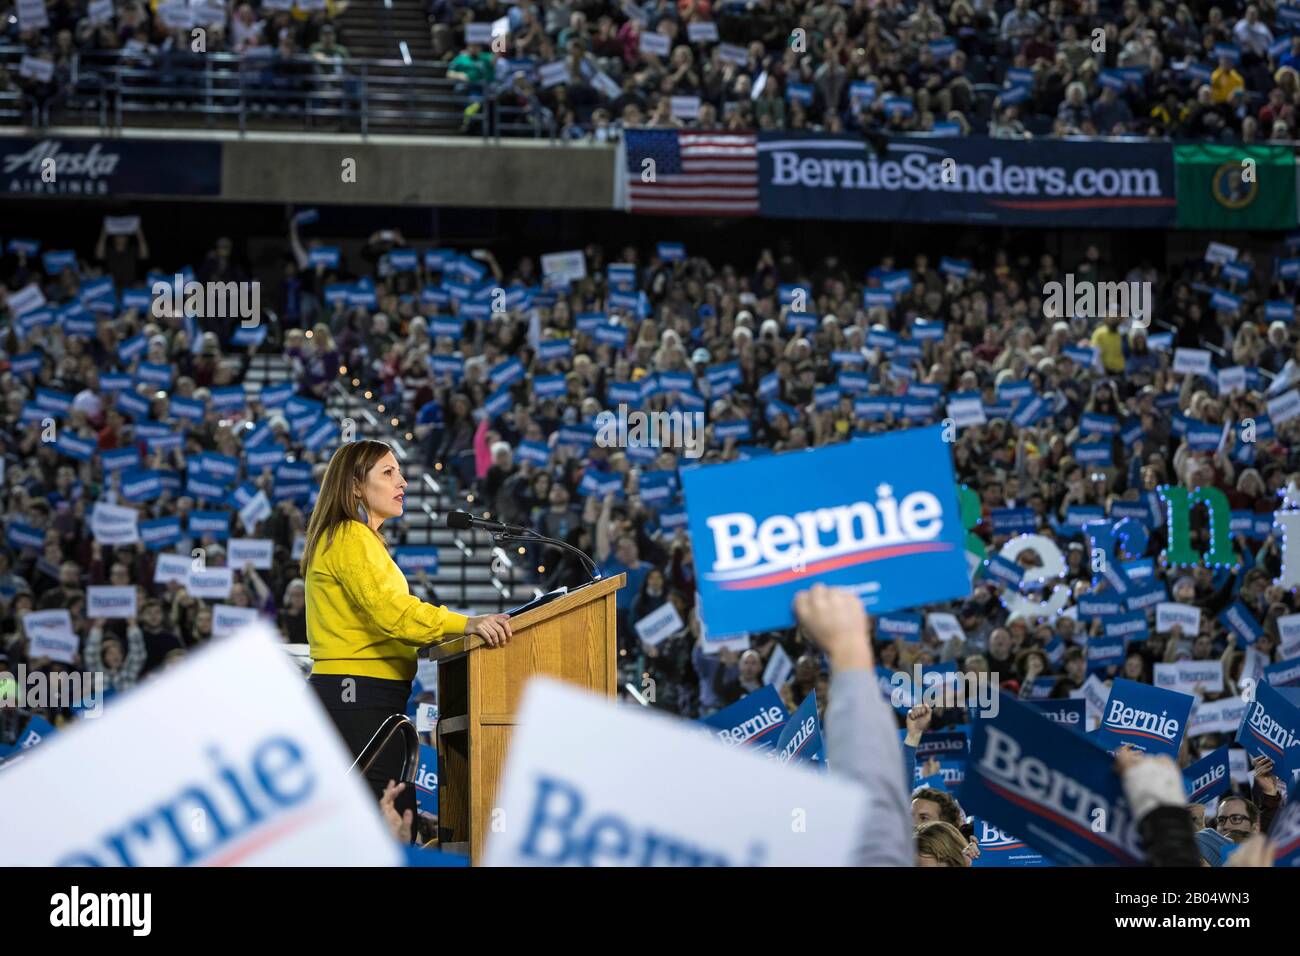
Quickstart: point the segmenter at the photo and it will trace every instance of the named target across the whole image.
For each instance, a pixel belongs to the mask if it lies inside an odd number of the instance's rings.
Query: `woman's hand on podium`
[[[488,614],[467,619],[464,633],[468,636],[475,635],[480,636],[489,647],[504,647],[509,641],[512,635],[509,615],[503,614]]]

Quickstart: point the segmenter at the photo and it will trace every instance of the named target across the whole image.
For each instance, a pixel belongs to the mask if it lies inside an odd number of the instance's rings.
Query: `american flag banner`
[[[629,129],[624,131],[627,208],[634,213],[669,215],[751,216],[759,213],[757,135],[753,134],[664,129]]]

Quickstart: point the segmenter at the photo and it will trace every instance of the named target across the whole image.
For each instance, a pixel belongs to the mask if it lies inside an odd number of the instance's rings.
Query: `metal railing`
[[[403,768],[399,782],[404,782],[414,785],[419,762],[419,738],[416,728],[404,714],[393,714],[386,719],[358,756],[350,769],[364,776],[395,734],[400,731],[402,736],[403,754]]]
[[[405,133],[465,133],[494,138],[505,136],[557,137],[555,119],[545,107],[525,108],[502,102],[497,91],[477,92],[464,82],[447,77],[444,63],[382,59],[329,60],[306,55],[287,56],[173,51],[145,54],[116,51],[79,53],[54,71],[53,80],[38,93],[0,92],[0,124],[45,127],[58,122],[89,121],[112,132],[129,125],[148,125],[147,117],[247,132],[250,124],[368,134],[376,129]],[[23,49],[0,45],[0,65],[18,78]]]

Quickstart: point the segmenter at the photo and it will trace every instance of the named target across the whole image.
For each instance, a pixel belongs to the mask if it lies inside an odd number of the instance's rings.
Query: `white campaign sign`
[[[726,43],[722,43],[716,48],[720,61],[727,62],[743,67],[748,64],[748,53],[744,47]]]
[[[542,64],[539,69],[539,81],[543,89],[547,89],[553,86],[567,83],[569,78],[567,64],[563,61],[556,61],[550,63]]]
[[[1193,705],[1186,730],[1186,736],[1194,736],[1211,733],[1231,733],[1237,730],[1249,705],[1246,701],[1239,697],[1229,697],[1217,701],[1207,702],[1198,701]]]
[[[617,99],[621,93],[621,87],[611,78],[603,72],[597,71],[593,76],[591,80],[592,87],[599,92],[607,99]]]
[[[1221,394],[1230,394],[1234,392],[1246,390],[1246,369],[1243,365],[1218,370],[1218,389]]]
[[[39,284],[32,283],[19,290],[9,294],[7,302],[12,315],[19,316],[43,306],[46,302]]]
[[[1274,424],[1280,424],[1293,418],[1300,414],[1300,390],[1293,389],[1273,399],[1268,400],[1267,405],[1268,414]]]
[[[648,645],[655,646],[683,628],[683,623],[673,603],[669,601],[659,608],[637,621],[634,627],[641,640]]]
[[[784,685],[793,671],[793,664],[788,655],[780,643],[776,642],[770,655],[763,674],[763,683],[772,685],[779,688]]]
[[[965,639],[964,631],[954,614],[942,612],[928,612],[927,617],[927,625],[944,644],[955,638],[961,640]]]
[[[580,280],[586,277],[585,255],[581,249],[571,251],[546,254],[541,257],[543,275],[548,278],[572,281]]]
[[[45,0],[17,0],[15,5],[19,24],[19,28],[22,32],[41,30],[49,26],[49,22]]]
[[[255,539],[241,538],[228,540],[227,560],[230,567],[242,569],[250,562],[256,570],[268,570],[272,569],[273,543],[272,539]]]
[[[239,517],[247,533],[252,533],[258,522],[269,516],[273,512],[270,503],[264,491],[259,489],[239,511]]]
[[[129,619],[137,616],[137,589],[133,586],[89,586],[87,590],[87,600],[86,617],[91,620],[100,619]]]
[[[694,119],[698,117],[702,102],[700,96],[674,96],[670,98],[670,108],[672,116],[682,119]]]
[[[34,612],[28,612],[23,615],[22,624],[29,643],[27,655],[29,659],[48,658],[53,661],[72,663],[79,649],[79,639],[72,629],[70,612],[64,608]]]
[[[981,401],[977,399],[961,399],[947,402],[947,414],[959,428],[985,424],[987,420]]]
[[[193,562],[192,558],[187,555],[170,553],[160,553],[157,558],[153,583],[164,584],[172,582],[187,585]]]
[[[617,705],[546,678],[536,678],[527,685],[496,801],[504,819],[513,823],[489,835],[484,859],[488,866],[681,865],[685,863],[774,866],[847,866],[866,807],[862,791],[850,781],[724,746],[666,716]],[[554,733],[555,726],[584,727],[580,738]],[[807,828],[792,827],[791,808],[803,809]]]
[[[438,714],[438,706],[432,703],[424,702],[417,704],[416,717],[416,725],[417,733],[433,733],[436,729]]]
[[[437,693],[437,687],[438,661],[422,657],[417,660],[416,682],[426,691]]]
[[[1178,373],[1200,374],[1209,375],[1212,369],[1212,356],[1208,350],[1185,348],[1180,347],[1175,350],[1173,370]]]
[[[213,567],[198,571],[190,566],[185,588],[192,597],[205,599],[225,601],[229,599],[233,586],[233,571],[228,567]]]
[[[1283,659],[1289,659],[1300,656],[1300,613],[1277,618],[1277,622],[1280,639],[1280,649]]]
[[[1184,689],[1180,680],[1180,672],[1176,663],[1156,663],[1153,668],[1153,685],[1162,689],[1173,690],[1183,693],[1191,692]]]
[[[711,21],[693,21],[687,24],[687,33],[690,44],[700,43],[717,42],[719,38],[717,24]]]
[[[1241,680],[1252,680],[1257,684],[1263,681],[1269,661],[1253,646],[1249,646],[1245,650],[1242,668],[1239,676]]]
[[[1218,660],[1202,661],[1183,660],[1172,663],[1158,663],[1154,665],[1154,682],[1155,686],[1194,696],[1197,687],[1208,693],[1221,693],[1224,688],[1222,665]]]
[[[222,604],[218,604],[213,607],[213,637],[225,637],[236,633],[243,628],[255,624],[259,618],[256,609],[250,608],[243,608]]]
[[[1230,776],[1233,783],[1249,783],[1251,774],[1250,767],[1247,755],[1245,750],[1239,747],[1232,747],[1229,751],[1229,762]]]
[[[140,225],[140,216],[105,216],[104,221],[104,229],[110,235],[133,235],[138,229]],[[100,0],[107,6],[111,17],[112,5],[112,0]],[[92,0],[91,6],[93,7],[96,0]]]
[[[25,54],[19,62],[19,75],[24,78],[34,79],[45,84],[52,80],[55,66],[54,62]]]
[[[641,33],[639,39],[639,52],[662,57],[668,56],[670,51],[670,41],[667,36],[657,33]]]
[[[93,506],[91,518],[91,530],[96,544],[111,545],[133,544],[139,542],[138,525],[138,512],[131,508],[98,501]]]
[[[22,866],[260,866],[401,865],[402,853],[387,832],[372,795],[357,776],[348,772],[352,760],[329,719],[270,629],[260,625],[206,648],[121,698],[103,717],[49,740],[0,776],[0,804],[12,810],[0,816],[0,841],[7,864]],[[185,713],[222,715],[221,720],[182,724],[159,716]],[[202,810],[209,825],[200,828],[187,825]],[[239,688],[240,706],[230,707],[230,688]]]
[[[1086,719],[1089,731],[1095,730],[1100,723],[1109,695],[1109,688],[1094,674],[1090,674],[1080,690],[1086,704]]]
[[[1161,602],[1156,605],[1157,615],[1157,633],[1167,633],[1176,625],[1181,626],[1183,635],[1189,638],[1195,638],[1199,632],[1201,609],[1194,606],[1176,602]]]
[[[193,25],[194,21],[188,4],[182,0],[173,0],[159,4],[154,15],[169,29],[188,29]]]
[[[1206,248],[1205,261],[1221,265],[1228,262],[1235,262],[1239,252],[1238,248],[1222,243],[1211,241]]]

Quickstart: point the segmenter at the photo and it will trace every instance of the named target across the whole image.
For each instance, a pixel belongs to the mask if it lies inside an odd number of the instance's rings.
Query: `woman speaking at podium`
[[[411,594],[406,579],[390,555],[379,530],[384,521],[402,516],[406,481],[388,444],[364,440],[341,445],[329,462],[308,526],[301,564],[306,593],[307,634],[313,665],[310,681],[353,755],[358,756],[387,717],[406,712],[420,649],[454,635],[478,635],[491,647],[504,646],[512,635],[507,614],[470,617],[426,603]],[[387,782],[400,778],[402,759],[401,743],[394,737],[365,775],[377,798],[382,798]],[[396,800],[399,816],[416,807],[414,788],[407,786]]]

